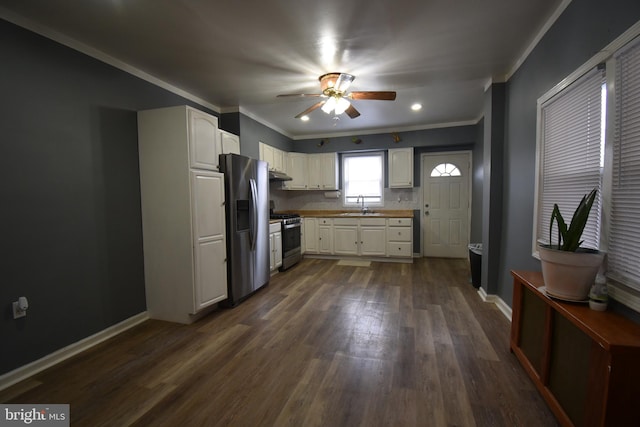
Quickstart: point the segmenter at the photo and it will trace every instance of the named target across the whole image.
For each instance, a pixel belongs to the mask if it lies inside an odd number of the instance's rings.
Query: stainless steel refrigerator
[[[266,162],[235,154],[221,154],[220,159],[220,170],[225,174],[225,188],[227,247],[227,270],[228,298],[223,305],[234,306],[269,282],[270,273],[269,258],[269,193],[268,166]]]

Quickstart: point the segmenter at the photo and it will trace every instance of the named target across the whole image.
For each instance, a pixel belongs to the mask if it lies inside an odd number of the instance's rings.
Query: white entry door
[[[423,224],[423,256],[428,257],[466,258],[468,254],[470,214],[470,197],[469,197],[471,161],[470,152],[455,152],[451,153],[422,154]]]

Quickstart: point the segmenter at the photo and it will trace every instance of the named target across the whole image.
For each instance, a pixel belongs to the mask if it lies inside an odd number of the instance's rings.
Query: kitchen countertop
[[[413,218],[413,210],[395,210],[371,209],[368,213],[364,214],[359,210],[294,210],[284,212],[286,213],[296,213],[304,217],[330,218],[351,217],[373,218],[377,217],[382,218]]]

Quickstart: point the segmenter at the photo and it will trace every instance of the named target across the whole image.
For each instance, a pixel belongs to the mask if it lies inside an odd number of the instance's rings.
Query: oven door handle
[[[286,229],[300,228],[301,226],[301,224],[299,223],[294,223],[290,224],[283,224],[283,228]]]

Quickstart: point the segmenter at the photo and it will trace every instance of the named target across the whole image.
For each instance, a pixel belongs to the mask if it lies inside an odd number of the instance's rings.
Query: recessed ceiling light
[[[304,115],[300,117],[300,120],[305,121],[303,122],[309,121],[309,117],[306,115]]]
[[[422,104],[418,103],[414,103],[411,107],[412,110],[414,111],[418,111],[422,109]]]

